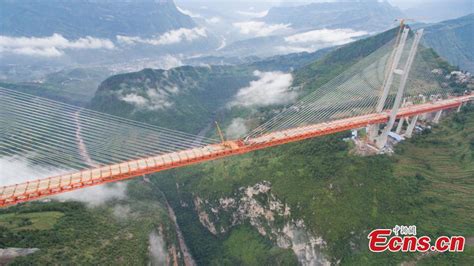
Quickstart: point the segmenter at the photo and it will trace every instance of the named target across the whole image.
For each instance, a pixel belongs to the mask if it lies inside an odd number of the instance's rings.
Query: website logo
[[[435,239],[432,239],[428,236],[417,236],[416,226],[413,225],[409,226],[401,226],[397,225],[391,229],[375,229],[368,234],[369,244],[369,250],[373,252],[384,252],[388,251],[393,252],[426,252],[430,251],[435,252],[463,252],[465,244],[465,237],[461,236],[441,236]]]

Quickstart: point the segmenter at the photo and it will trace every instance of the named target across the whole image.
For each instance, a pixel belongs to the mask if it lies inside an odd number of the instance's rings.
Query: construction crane
[[[408,21],[415,21],[414,19],[408,18],[398,18],[393,21],[399,21],[400,23],[399,30],[397,34],[397,36],[395,40],[394,47],[392,54],[390,56],[388,61],[387,62],[387,66],[392,64],[392,62],[395,52],[395,48],[398,44],[400,40],[401,34],[405,26],[405,22]],[[384,74],[385,80],[388,76],[388,72],[386,70]],[[390,68],[385,68],[388,69]]]
[[[405,26],[405,22],[410,21],[415,21],[414,19],[408,18],[398,18],[393,21],[399,21],[400,23],[399,31],[396,39],[395,45],[397,45],[399,41],[400,35],[401,37],[401,32],[402,32]]]
[[[415,19],[407,18],[398,18],[394,20],[396,21],[400,21],[400,28],[403,28],[405,24],[406,21],[413,21],[414,23]]]

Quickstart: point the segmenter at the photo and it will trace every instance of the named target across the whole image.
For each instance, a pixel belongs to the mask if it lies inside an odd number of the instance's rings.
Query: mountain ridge
[[[474,13],[473,13],[466,16],[437,23],[425,27],[424,44],[432,48],[439,54],[452,64],[470,72],[474,74],[474,51],[473,47],[474,39]]]
[[[79,38],[87,36],[105,38],[114,38],[118,35],[148,37],[175,29],[182,28],[191,28],[196,26],[192,18],[179,12],[172,0],[155,1],[151,0],[133,1],[97,1],[77,0],[64,2],[60,1],[19,1],[1,0],[0,19],[0,35],[38,37],[50,36],[56,33],[68,38]]]
[[[349,28],[357,30],[364,30],[370,32],[375,32],[388,29],[392,26],[394,19],[403,17],[403,13],[397,8],[385,1],[381,2],[376,0],[366,0],[356,2],[342,1],[332,2],[312,3],[305,5],[290,7],[275,7],[271,8],[266,16],[260,19],[268,23],[274,23],[291,24],[292,27],[299,28],[311,28],[316,29],[327,28],[331,29],[338,28]]]

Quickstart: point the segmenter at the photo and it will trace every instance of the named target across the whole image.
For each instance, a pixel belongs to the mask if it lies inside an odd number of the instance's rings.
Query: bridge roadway
[[[270,133],[246,140],[232,140],[217,144],[140,159],[133,160],[126,162],[89,169],[2,187],[0,189],[0,208],[15,204],[82,188],[131,178],[170,169],[217,159],[233,155],[241,154],[269,147],[349,130],[387,122],[389,118],[390,110],[382,113],[376,113],[298,127]],[[409,117],[419,114],[429,113],[447,109],[457,108],[464,103],[474,100],[474,94],[433,102],[400,108],[397,117]]]

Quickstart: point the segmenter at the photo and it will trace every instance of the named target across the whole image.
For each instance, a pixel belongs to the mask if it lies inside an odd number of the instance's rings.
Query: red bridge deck
[[[371,114],[305,126],[274,132],[250,139],[245,142],[238,140],[227,141],[223,143],[150,157],[66,174],[8,186],[0,187],[0,207],[11,205],[86,187],[127,179],[146,174],[154,173],[165,170],[217,159],[233,155],[241,154],[269,147],[335,133],[381,123],[387,122],[389,117],[389,111],[378,114]],[[474,95],[458,97],[440,101],[401,108],[398,113],[397,117],[409,117],[414,115],[428,113],[446,109],[456,108],[465,102],[474,101]]]

